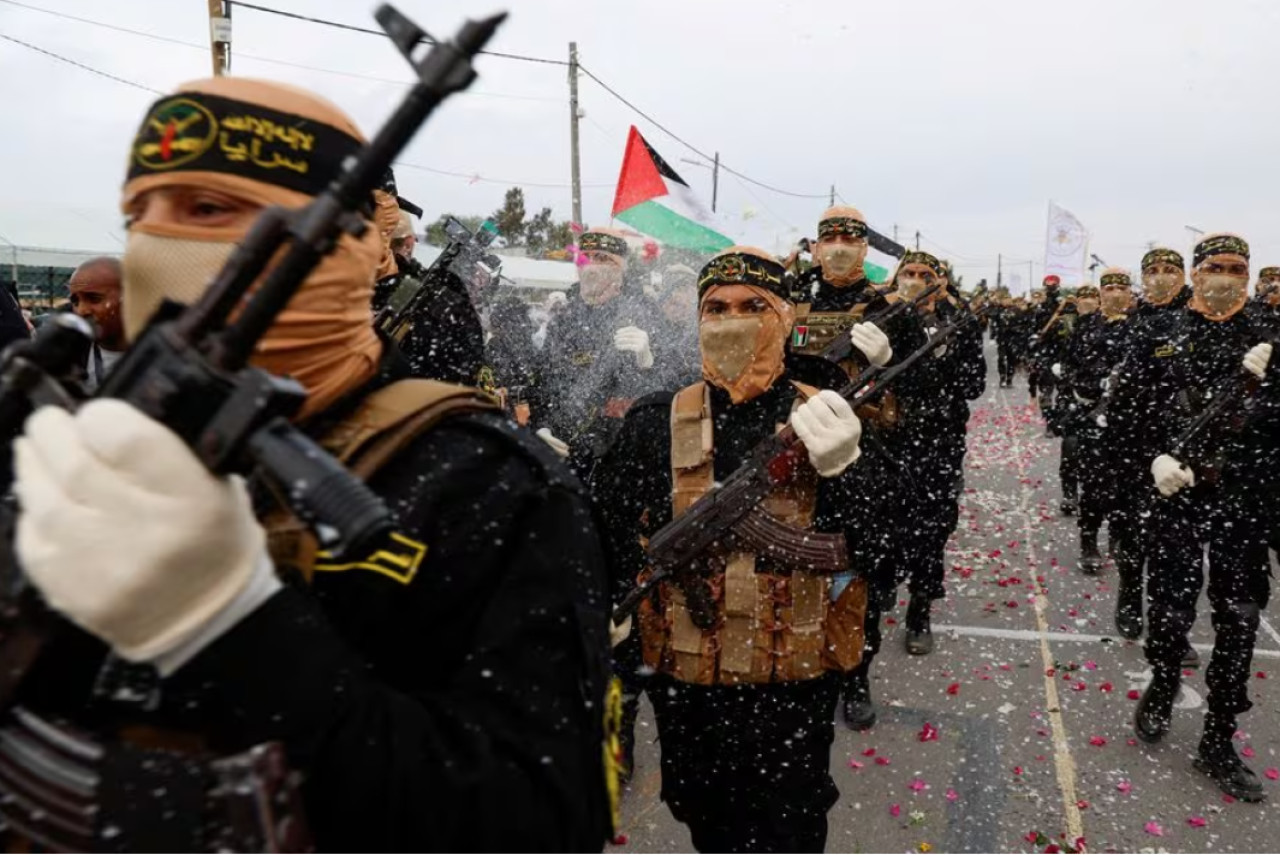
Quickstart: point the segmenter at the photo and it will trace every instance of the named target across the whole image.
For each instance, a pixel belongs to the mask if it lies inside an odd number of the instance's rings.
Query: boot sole
[[[1098,576],[1101,572],[1104,562],[1100,559],[1090,559],[1088,560],[1082,560],[1079,565],[1079,569],[1083,575],[1092,576]]]
[[[859,721],[852,721],[849,717],[842,715],[843,722],[848,729],[855,731],[861,731],[870,729],[878,722],[878,714],[873,711],[869,718]]]
[[[1241,801],[1252,803],[1258,803],[1266,800],[1266,791],[1247,789],[1243,788],[1221,779],[1214,773],[1212,766],[1200,757],[1196,757],[1193,761],[1194,767],[1213,781],[1221,791]]]

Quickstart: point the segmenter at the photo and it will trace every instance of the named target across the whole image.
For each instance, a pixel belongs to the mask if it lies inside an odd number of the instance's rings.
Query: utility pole
[[[920,248],[920,232],[918,229],[915,233],[915,248],[918,252]]]
[[[834,207],[835,203],[835,193],[836,189],[834,183],[830,189],[829,203],[829,207]]]
[[[719,155],[718,151],[714,154],[713,177],[713,188],[711,206],[712,213],[716,212],[718,192]]]
[[[893,226],[893,239],[894,243],[898,243],[898,225],[895,223]]]
[[[1034,261],[1029,260],[1028,263],[1029,270],[1028,279],[1028,291],[1034,286]]]
[[[582,225],[579,140],[579,124],[580,112],[578,98],[578,58],[576,42],[569,42],[569,64],[568,77],[569,81],[571,124],[570,131],[571,153],[572,218],[574,223]]]
[[[1002,255],[998,254],[997,281],[997,290],[1002,286]]]
[[[229,5],[222,0],[206,0],[210,26],[210,40],[213,76],[225,76],[230,71],[231,46],[231,22]]]

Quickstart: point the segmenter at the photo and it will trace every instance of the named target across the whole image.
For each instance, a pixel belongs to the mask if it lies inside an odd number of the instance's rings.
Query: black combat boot
[[[1136,579],[1121,575],[1117,599],[1115,622],[1118,631],[1123,638],[1135,640],[1141,637],[1144,628],[1143,617],[1143,586],[1140,578]]]
[[[854,730],[864,730],[873,727],[877,720],[877,713],[871,698],[869,684],[869,662],[864,662],[848,675],[844,687],[843,717],[847,726]]]
[[[1194,764],[1196,768],[1215,781],[1223,792],[1239,800],[1249,802],[1262,802],[1265,798],[1265,793],[1258,777],[1239,757],[1232,742],[1232,737],[1236,729],[1235,716],[1217,714],[1211,711],[1206,714],[1204,729]]]
[[[1080,557],[1079,566],[1082,573],[1091,576],[1095,576],[1099,574],[1103,566],[1103,560],[1098,547],[1098,529],[1080,528]]]
[[[1078,498],[1073,490],[1071,494],[1065,494],[1060,505],[1060,511],[1063,516],[1069,517],[1073,517],[1077,515],[1079,508]]]
[[[928,596],[920,594],[912,594],[905,619],[905,648],[910,655],[925,655],[931,653],[934,646],[931,628],[931,611],[932,601]]]
[[[1152,682],[1143,694],[1137,705],[1134,718],[1134,727],[1136,735],[1146,743],[1153,744],[1161,741],[1170,729],[1173,706],[1180,688],[1180,676],[1176,670],[1171,672],[1157,669]]]

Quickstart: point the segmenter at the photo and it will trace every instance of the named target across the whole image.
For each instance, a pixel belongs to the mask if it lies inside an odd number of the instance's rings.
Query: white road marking
[[[1040,641],[1041,633],[1036,630],[1014,629],[1006,628],[934,624],[934,633],[952,633],[958,636],[984,637],[1020,641]],[[1097,644],[1110,642],[1119,647],[1124,643],[1115,637],[1092,634],[1049,631],[1044,634],[1049,640],[1055,642]],[[1254,649],[1254,657],[1280,659],[1280,650],[1266,649]],[[1191,645],[1202,653],[1212,653],[1212,645],[1200,643]]]

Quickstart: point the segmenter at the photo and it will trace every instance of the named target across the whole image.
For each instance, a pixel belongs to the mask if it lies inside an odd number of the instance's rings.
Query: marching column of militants
[[[1064,511],[1078,515],[1083,573],[1103,572],[1099,535],[1104,524],[1120,582],[1115,624],[1126,638],[1142,637],[1154,677],[1138,703],[1132,727],[1149,744],[1169,734],[1199,593],[1207,586],[1215,644],[1207,666],[1208,708],[1195,765],[1233,797],[1258,802],[1264,790],[1231,742],[1249,700],[1251,654],[1269,591],[1267,549],[1280,531],[1280,396],[1268,366],[1280,323],[1280,268],[1265,268],[1249,301],[1250,248],[1239,236],[1212,234],[1195,245],[1188,276],[1179,253],[1155,248],[1141,262],[1141,300],[1120,268],[1067,298],[1051,276],[1037,302],[965,300],[944,260],[909,250],[881,288],[865,274],[871,229],[857,208],[834,206],[819,217],[812,265],[798,274],[760,248],[731,246],[694,270],[673,264],[646,287],[624,232],[591,228],[578,241],[585,262],[564,312],[549,323],[543,355],[524,360],[517,305],[477,306],[475,284],[452,278],[400,347],[373,328],[373,310],[408,278],[424,278],[393,182],[369,198],[362,232],[342,237],[267,333],[253,364],[297,379],[307,395],[295,422],[388,502],[397,530],[365,560],[334,564],[263,484],[213,477],[168,428],[117,400],[94,400],[75,413],[39,408],[16,445],[17,553],[34,587],[73,624],[23,688],[22,707],[96,733],[109,747],[94,775],[96,829],[77,848],[216,849],[217,831],[203,824],[208,770],[175,745],[223,755],[274,742],[300,779],[299,798],[317,848],[600,850],[614,822],[642,690],[652,702],[661,754],[661,795],[700,851],[823,851],[837,790],[829,767],[837,714],[858,730],[876,724],[870,669],[881,644],[880,620],[906,582],[905,650],[917,656],[934,650],[931,610],[945,594],[945,546],[957,526],[970,404],[985,391],[984,323],[998,343],[1002,387],[1025,361],[1035,398],[1063,445]],[[136,340],[162,299],[196,300],[266,206],[304,207],[366,140],[347,115],[311,93],[260,81],[220,77],[188,84],[153,105],[137,133],[120,203],[130,222],[112,351]],[[156,161],[157,128],[193,104],[212,119],[234,116],[316,131],[307,174],[280,173],[206,146],[176,165]],[[697,513],[741,467],[763,466],[769,481],[756,506],[791,546],[725,535],[667,575],[650,564],[649,543]],[[488,367],[512,393],[501,400],[470,386]],[[19,850],[43,839],[10,826],[5,843]],[[762,462],[757,452],[782,434],[794,446]],[[834,560],[820,567],[799,543],[821,543]],[[606,614],[640,586],[634,614]],[[131,793],[172,792],[166,811]],[[148,521],[188,519],[186,529]]]

